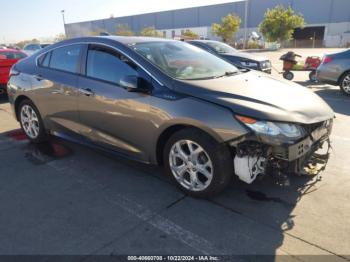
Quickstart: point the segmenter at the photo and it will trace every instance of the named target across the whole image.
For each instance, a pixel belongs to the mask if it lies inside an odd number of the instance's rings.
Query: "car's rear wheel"
[[[350,96],[350,72],[348,72],[341,78],[340,83],[340,87],[343,93],[346,95]]]
[[[187,128],[173,134],[167,142],[165,146],[163,157],[166,171],[183,191],[191,196],[207,198],[219,193],[228,185],[233,173],[233,162],[231,154],[227,146],[219,143],[210,136],[199,130],[192,128]]]
[[[24,133],[25,133],[29,140],[35,143],[39,143],[43,142],[47,140],[47,137],[45,129],[39,112],[35,106],[31,101],[26,99],[21,102],[18,108],[18,114],[21,127]]]
[[[315,83],[316,81],[317,83],[317,78],[316,71],[311,71],[309,74],[309,79],[310,81]]]

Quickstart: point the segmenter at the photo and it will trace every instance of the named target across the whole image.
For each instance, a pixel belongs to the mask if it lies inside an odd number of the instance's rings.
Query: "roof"
[[[221,43],[220,41],[210,40],[190,40],[187,42],[195,42],[208,43],[213,42],[211,43],[216,43],[220,42]]]
[[[121,43],[126,45],[136,43],[151,42],[155,42],[168,41],[166,42],[172,41],[176,41],[174,40],[167,39],[161,38],[151,37],[133,36],[97,36],[100,38],[105,38],[113,40]]]

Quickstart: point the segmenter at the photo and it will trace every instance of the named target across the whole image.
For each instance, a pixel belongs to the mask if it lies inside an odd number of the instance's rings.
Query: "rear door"
[[[77,102],[78,90],[78,75],[80,72],[82,51],[85,45],[79,44],[71,45],[57,48],[45,54],[38,58],[38,67],[35,73],[32,77],[32,86],[35,91],[37,103],[48,128],[57,131],[63,131],[64,132],[69,130],[79,134]]]
[[[80,92],[78,100],[79,107],[80,121],[84,135],[94,142],[104,147],[119,151],[134,158],[145,159],[144,147],[148,135],[147,131],[152,125],[148,116],[150,108],[148,94],[128,91],[120,85],[120,80],[125,76],[135,76],[140,77],[145,80],[144,86],[151,89],[151,81],[146,73],[126,57],[112,48],[98,45],[90,45],[86,54],[86,62],[85,75],[79,77],[79,84]]]

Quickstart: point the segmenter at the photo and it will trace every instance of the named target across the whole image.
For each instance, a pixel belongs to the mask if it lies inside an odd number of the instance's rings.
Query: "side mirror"
[[[120,86],[126,89],[127,91],[132,92],[137,92],[148,93],[149,91],[149,89],[144,86],[146,86],[143,79],[137,76],[129,75],[127,76],[125,76],[120,79]]]

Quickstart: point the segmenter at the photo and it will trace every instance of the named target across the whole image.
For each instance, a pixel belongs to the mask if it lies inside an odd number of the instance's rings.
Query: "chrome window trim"
[[[132,58],[127,54],[121,50],[117,48],[104,43],[96,42],[74,42],[76,43],[72,43],[64,45],[59,46],[49,50],[41,54],[35,58],[35,64],[37,67],[39,66],[38,61],[39,58],[47,54],[48,53],[53,51],[59,48],[80,44],[87,44],[87,45],[91,44],[104,46],[112,49],[118,52],[123,55],[129,59],[147,73],[152,79],[156,81],[159,85],[164,86],[164,84],[159,80],[151,73],[146,69],[139,63]]]

